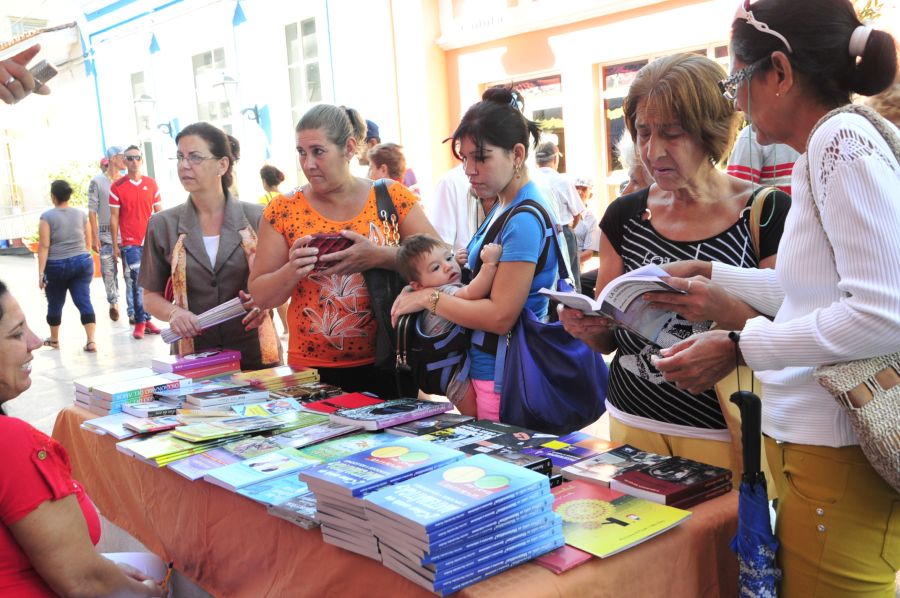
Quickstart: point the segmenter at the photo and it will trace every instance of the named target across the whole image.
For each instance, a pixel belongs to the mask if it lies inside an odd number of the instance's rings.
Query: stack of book
[[[298,403],[303,404],[344,394],[343,390],[336,386],[320,382],[307,382],[270,391],[271,398],[290,398],[296,400]]]
[[[201,380],[218,376],[230,375],[240,371],[241,352],[235,350],[213,349],[184,355],[170,355],[163,357],[157,357],[152,360],[152,370],[161,373],[177,373],[194,380]]]
[[[483,455],[477,455],[369,494],[365,498],[365,514],[380,547],[383,563],[394,571],[429,590],[443,595],[448,594],[562,546],[563,541],[561,519],[552,512],[553,499],[548,478],[536,472]]]
[[[75,394],[75,405],[85,409],[90,409],[91,403],[91,397],[95,386],[128,380],[136,379],[154,375],[156,373],[150,368],[136,368],[127,370],[120,370],[81,378],[74,380]]]
[[[196,454],[168,463],[167,467],[186,478],[193,481],[200,479],[213,470],[254,457],[278,450],[282,447],[270,439],[257,435],[230,441],[200,453]]]
[[[242,388],[250,386],[245,382],[241,383],[232,381],[230,378],[220,377],[193,382],[191,384],[177,389],[158,391],[154,392],[154,400],[170,404],[178,408],[182,407],[188,394],[228,389],[233,388]]]
[[[270,391],[278,390],[311,382],[317,382],[319,378],[318,371],[312,368],[304,369],[296,369],[289,366],[279,366],[275,367],[233,374],[230,378],[234,381],[248,383],[253,387]]]
[[[191,380],[181,375],[172,373],[162,373],[143,377],[133,378],[98,384],[92,387],[88,400],[89,402],[88,409],[94,413],[101,415],[120,413],[124,404],[148,402],[154,400],[154,392],[175,389],[192,384]]]
[[[391,436],[388,442],[376,448],[359,452],[344,458],[303,470],[299,475],[315,496],[317,505],[316,518],[321,522],[323,538],[326,542],[375,559],[381,560],[377,540],[368,524],[363,499],[365,495],[387,485],[397,483],[464,458],[464,454],[456,450],[409,438],[399,438]]]
[[[200,328],[205,329],[222,323],[231,319],[244,316],[247,313],[239,296],[232,299],[198,315],[197,318]],[[180,339],[180,335],[170,328],[163,329],[161,336],[166,343],[173,343]]]
[[[214,390],[192,390],[181,397],[183,408],[198,410],[233,410],[234,406],[263,402],[269,399],[268,391],[246,386],[226,387]]]
[[[221,438],[202,443],[194,443],[172,436],[170,432],[164,432],[147,437],[132,438],[117,443],[116,448],[123,453],[155,467],[162,467],[173,461],[181,459],[191,455],[204,452],[234,438],[225,439]]]
[[[336,410],[329,415],[332,422],[349,425],[357,425],[367,430],[379,430],[436,415],[452,409],[453,405],[448,402],[435,402],[408,398],[390,400],[377,404],[351,408],[344,408]]]

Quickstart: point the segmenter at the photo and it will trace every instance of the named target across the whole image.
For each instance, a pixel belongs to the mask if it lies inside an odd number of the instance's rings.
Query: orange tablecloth
[[[52,435],[67,448],[75,474],[105,517],[137,538],[165,561],[174,561],[176,568],[216,597],[309,596],[375,597],[380,596],[429,596],[433,595],[374,561],[323,543],[319,530],[306,530],[267,514],[264,507],[244,497],[203,481],[190,481],[166,469],[157,469],[117,452],[114,438],[79,429],[82,422],[95,416],[89,412],[72,406],[59,413]],[[693,516],[684,524],[648,542],[607,559],[595,559],[559,576],[530,562],[459,592],[465,597],[655,596],[716,597],[737,595],[737,561],[727,546],[736,529],[737,493],[733,492],[695,507]]]

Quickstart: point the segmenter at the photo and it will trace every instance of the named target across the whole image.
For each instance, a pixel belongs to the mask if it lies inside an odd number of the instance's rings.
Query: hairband
[[[862,57],[870,34],[873,29],[871,26],[861,25],[856,27],[850,37],[849,46],[848,48],[850,56],[855,57]]]

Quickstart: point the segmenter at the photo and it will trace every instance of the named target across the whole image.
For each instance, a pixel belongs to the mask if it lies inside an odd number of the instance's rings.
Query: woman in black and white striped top
[[[681,54],[655,60],[639,72],[624,103],[626,125],[639,150],[643,163],[655,181],[649,188],[621,197],[610,205],[601,221],[600,264],[597,289],[619,275],[648,264],[661,265],[687,259],[715,260],[741,267],[773,267],[779,241],[790,202],[788,195],[779,192],[768,197],[762,213],[759,256],[751,243],[749,216],[753,185],[717,170],[716,163],[727,155],[735,136],[738,118],[732,104],[723,98],[717,84],[725,75],[724,70],[712,60],[693,54]],[[617,351],[611,370],[606,404],[611,416],[611,439],[662,454],[674,454],[733,469],[730,437],[714,391],[692,394],[666,381],[650,362],[655,347],[627,330],[612,327],[605,318],[585,318],[575,310],[564,310],[561,317],[568,330],[600,352]],[[715,318],[720,324],[737,325],[758,314],[737,298],[702,283],[691,283],[690,300],[716,306]],[[711,321],[692,321],[692,311],[687,311],[671,321],[664,332],[674,342],[710,328]]]

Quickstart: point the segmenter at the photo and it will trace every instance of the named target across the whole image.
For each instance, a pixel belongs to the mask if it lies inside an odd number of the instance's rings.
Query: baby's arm
[[[483,263],[478,273],[472,281],[466,286],[460,289],[454,296],[469,300],[482,299],[489,297],[498,266],[500,257],[502,253],[502,246],[498,244],[490,243],[482,248],[480,255]]]

